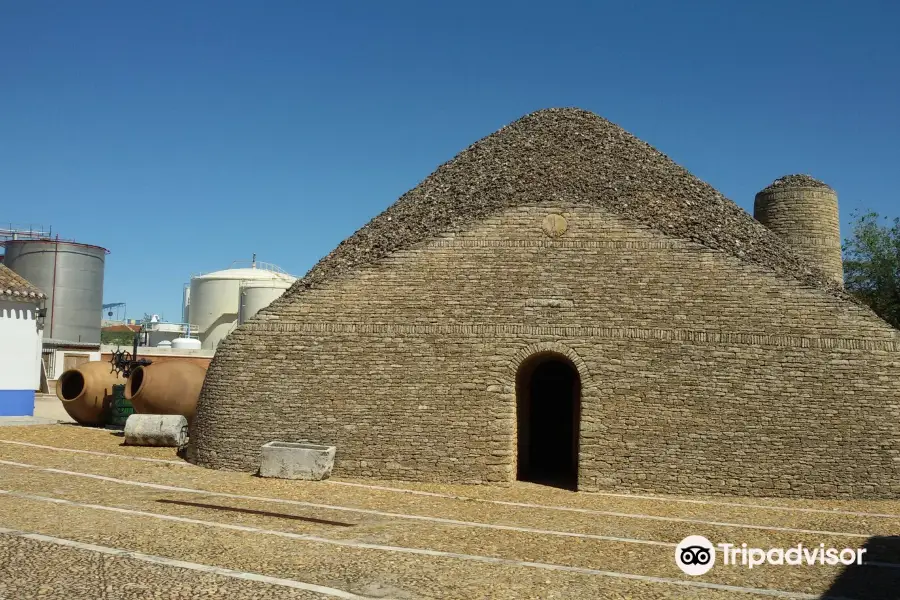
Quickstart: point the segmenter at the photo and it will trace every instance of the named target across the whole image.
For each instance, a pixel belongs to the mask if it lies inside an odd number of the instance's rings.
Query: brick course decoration
[[[557,356],[571,363],[580,378],[577,472],[578,490],[769,496],[897,498],[900,494],[900,334],[844,293],[825,265],[814,264],[735,205],[642,142],[595,115],[571,108],[531,114],[470,147],[329,254],[287,293],[231,334],[220,346],[210,366],[191,431],[188,459],[207,467],[252,471],[258,469],[261,445],[273,440],[337,445],[334,476],[470,483],[508,483],[517,477],[517,373],[535,355]]]

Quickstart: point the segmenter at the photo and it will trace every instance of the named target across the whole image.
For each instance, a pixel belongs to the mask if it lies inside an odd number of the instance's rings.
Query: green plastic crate
[[[125,398],[125,385],[121,384],[112,386],[113,393],[109,413],[108,424],[116,426],[124,426],[129,416],[135,412],[133,406],[130,401]]]

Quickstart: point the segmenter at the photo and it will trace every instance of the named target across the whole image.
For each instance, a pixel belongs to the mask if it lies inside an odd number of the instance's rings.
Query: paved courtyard
[[[66,424],[0,427],[0,598],[132,599],[137,598],[397,598],[401,599],[608,598],[896,598],[900,597],[900,536],[900,501],[800,501],[710,497],[679,498],[608,494],[581,494],[524,483],[506,487],[458,486],[332,479],[324,482],[298,482],[263,479],[246,474],[205,470],[183,462],[172,449],[123,447],[121,433]],[[797,547],[868,548],[862,566],[740,566],[717,564],[705,576],[685,576],[674,562],[675,545],[688,535],[702,535],[712,541],[767,549]]]

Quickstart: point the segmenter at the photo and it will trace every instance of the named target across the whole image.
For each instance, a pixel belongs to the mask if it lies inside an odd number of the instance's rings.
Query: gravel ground
[[[900,569],[865,567],[848,570],[826,566],[737,568],[719,565],[701,578],[685,577],[673,563],[673,547],[472,526],[337,509],[348,508],[674,544],[690,534],[766,548],[824,544],[838,548],[863,546],[868,538],[729,527],[724,522],[880,536],[900,534],[900,518],[777,511],[765,508],[676,503],[665,499],[639,499],[574,493],[528,485],[504,487],[393,484],[424,491],[482,498],[477,500],[416,495],[335,484],[263,480],[246,474],[211,471],[196,467],[75,453],[0,443],[0,459],[51,468],[209,491],[329,504],[328,508],[155,489],[0,464],[0,489],[13,492],[278,532],[311,535],[352,546],[286,537],[258,531],[237,531],[206,524],[167,521],[148,515],[125,514],[0,494],[0,527],[4,527],[338,588],[362,595],[405,598],[680,598],[757,597],[753,595],[613,578],[594,573],[561,571],[514,564],[523,561],[688,581],[821,594],[836,580],[844,597],[895,598],[900,585]],[[59,425],[5,428],[1,439],[147,458],[178,460],[173,450],[121,447],[121,439],[104,430]],[[707,525],[491,503],[483,500],[533,503],[598,511],[711,521]],[[509,564],[488,564],[464,557],[430,556],[357,545],[371,544],[504,559]],[[263,584],[225,581],[212,596],[252,599]],[[46,577],[15,570],[16,599],[36,592]],[[897,511],[897,502],[841,502],[843,509],[874,512]],[[900,563],[893,538],[871,547],[879,560]],[[42,561],[41,549],[0,537],[1,542]],[[777,505],[810,508],[830,508],[826,502],[778,500]],[[175,570],[184,581],[211,576]],[[72,587],[71,598],[96,598]],[[139,589],[108,597],[142,597]],[[740,498],[713,501],[764,503]]]
[[[124,445],[124,436],[121,429],[110,429],[81,426],[73,423],[66,424],[24,427],[4,431],[0,439],[19,441],[65,448],[113,453],[129,456],[175,460],[178,459],[174,448],[133,447]]]
[[[401,513],[479,521],[488,519],[493,523],[542,528],[550,522],[559,530],[635,537],[646,532],[657,537],[651,538],[675,543],[696,529],[692,524],[617,518],[607,515],[523,507],[431,496],[423,496],[325,483],[309,483],[262,479],[243,473],[212,471],[191,466],[183,467],[161,463],[146,463],[92,455],[78,455],[0,443],[0,451],[9,460],[50,467],[169,485],[200,488],[220,492],[291,499]],[[884,533],[900,533],[900,518],[878,518],[840,514],[804,513],[753,507],[713,505],[669,502],[665,499],[646,500],[562,492],[563,496],[541,498],[539,485],[518,485],[500,489],[483,486],[471,486],[465,490],[453,489],[470,497],[489,493],[495,501],[525,502],[613,513],[627,513],[725,523],[745,523],[768,526],[859,534]],[[885,502],[866,502],[842,507],[846,509],[888,512],[893,508],[900,516],[900,507],[885,506]],[[735,528],[704,526],[704,530],[720,534],[719,538],[734,536]],[[811,508],[814,504],[784,501],[777,506]],[[741,530],[741,535],[750,535],[752,530]],[[611,534],[610,522],[617,523]],[[149,454],[160,450],[147,448]],[[144,449],[128,448],[132,452]]]
[[[615,580],[603,577],[502,565],[490,565],[442,557],[425,557],[352,548],[343,548],[185,524],[174,524],[143,517],[120,515],[69,507],[48,507],[43,503],[0,498],[0,521],[23,530],[25,524],[40,533],[90,543],[131,549],[147,553],[304,581],[359,593],[374,588],[393,590],[392,597],[427,598],[571,598],[633,597],[637,598],[678,597],[683,590],[662,588],[657,584]],[[697,589],[697,598],[727,597],[722,593]]]
[[[617,507],[643,513],[647,507],[673,500],[688,500],[688,503],[677,505],[689,515],[707,508],[712,514],[738,517],[757,506],[769,506],[834,511],[859,511],[900,515],[900,500],[865,500],[772,498],[715,496],[700,498],[693,496],[668,496],[664,498],[644,497],[632,495],[622,498],[600,494],[580,494],[560,489],[523,482],[507,485],[487,486],[391,481],[375,481],[364,479],[340,479],[335,481],[372,486],[382,486],[417,492],[435,493],[486,501],[508,501],[587,509]],[[4,429],[0,440],[10,440],[135,457],[174,460],[186,468],[198,468],[180,459],[173,448],[146,448],[124,446],[121,431],[70,425],[48,425]],[[253,478],[248,474],[200,469],[201,473],[215,473],[214,481],[245,480],[249,477],[258,485],[271,486],[273,490],[306,491],[308,487],[316,489],[320,486],[305,486],[300,482],[286,482]],[[376,495],[402,502],[394,492],[363,488],[367,496]],[[797,513],[790,513],[786,523],[796,523]],[[764,511],[773,519],[779,518],[777,511]],[[9,450],[14,447],[0,443],[0,450]],[[690,504],[697,501],[717,503],[711,505]],[[341,494],[349,494],[353,488],[341,486],[344,490]],[[718,503],[730,503],[738,506],[722,506]],[[821,517],[813,515],[811,524]],[[52,453],[40,454],[49,457]]]
[[[683,577],[671,561],[673,548],[579,538],[569,538],[516,531],[502,531],[380,517],[353,515],[343,512],[142,489],[87,479],[70,479],[55,473],[10,473],[7,467],[0,467],[0,487],[40,495],[49,495],[88,504],[96,504],[222,523],[246,525],[263,529],[315,535],[331,539],[494,557],[674,578]],[[770,567],[751,571],[723,570],[713,572],[704,580],[731,585],[809,591],[816,591],[822,580],[832,580],[840,570],[834,567],[794,568],[785,571]],[[809,547],[823,542],[828,546],[843,548],[849,540],[822,536],[798,535],[752,531],[729,539],[759,547],[787,547],[801,541]],[[622,532],[615,522],[608,522],[604,534],[621,536],[629,534],[643,540],[671,539],[673,544],[689,534],[701,533],[710,539],[724,541],[709,528],[687,529],[675,536],[668,535],[655,524],[634,526],[631,532]],[[312,546],[305,551],[371,554],[370,550],[340,549],[317,543],[278,539],[278,544]],[[141,528],[179,528],[184,526],[156,522],[150,517],[127,517],[152,523]],[[331,520],[342,525],[310,523],[309,519]],[[168,554],[169,548],[140,549],[147,552]],[[95,515],[100,519],[118,519],[118,514]],[[483,515],[479,522],[495,522],[489,515]],[[200,554],[189,559],[204,563],[205,557]],[[558,529],[555,522],[545,522],[543,526]],[[866,540],[853,540],[850,545],[861,545]],[[54,513],[58,506],[49,504],[47,509]],[[259,537],[259,534],[236,534],[245,537]],[[64,512],[74,510],[64,506]],[[258,514],[265,511],[275,515]]]
[[[103,598],[128,600],[151,599],[187,600],[197,598],[238,598],[250,600],[319,600],[329,597],[322,594],[261,583],[238,580],[229,577],[152,564],[132,559],[104,555],[89,551],[60,547],[50,543],[0,535],[0,598],[15,600],[38,598]]]

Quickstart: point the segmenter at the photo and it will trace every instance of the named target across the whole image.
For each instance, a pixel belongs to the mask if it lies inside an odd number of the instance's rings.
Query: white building
[[[34,395],[41,382],[42,320],[39,315],[46,297],[40,290],[4,265],[0,263],[0,416],[32,416],[34,411]]]

